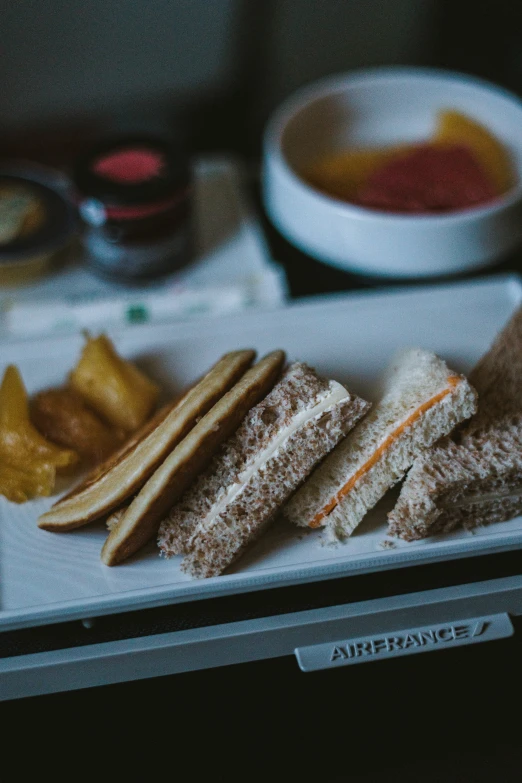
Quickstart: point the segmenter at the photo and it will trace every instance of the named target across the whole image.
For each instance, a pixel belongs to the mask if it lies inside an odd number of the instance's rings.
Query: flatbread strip
[[[157,533],[161,521],[166,513],[181,496],[201,470],[205,468],[218,448],[237,428],[249,410],[268,394],[280,375],[285,359],[284,351],[278,350],[267,355],[245,374],[237,384],[216,403],[170,454],[151,477],[121,516],[119,523],[112,528],[103,547],[101,555],[102,561],[109,566],[116,565],[137,551]]]
[[[88,487],[92,485],[124,459],[132,450],[162,423],[169,413],[181,404],[185,398],[189,390],[181,394],[173,400],[163,406],[146,422],[135,432],[115,451],[110,454],[107,458],[93,467],[84,477],[81,481],[66,494],[61,497],[54,507],[59,503],[76,495],[83,491]]]
[[[196,424],[212,407],[242,376],[255,358],[255,350],[242,350],[225,354],[198,383],[187,392],[168,413],[163,408],[145,428],[145,436],[134,437],[131,444],[127,444],[117,455],[113,455],[98,472],[90,475],[80,488],[61,499],[47,512],[38,519],[38,527],[49,531],[61,532],[77,528],[105,515],[139,490],[168,455]]]

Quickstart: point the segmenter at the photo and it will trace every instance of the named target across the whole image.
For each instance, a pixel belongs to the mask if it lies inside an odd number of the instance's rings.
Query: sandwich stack
[[[285,515],[295,524],[312,528],[325,527],[331,539],[344,539],[352,533],[366,514],[397,481],[401,480],[416,457],[476,411],[476,393],[465,377],[450,370],[441,358],[428,351],[413,348],[401,352],[392,364],[384,380],[384,392],[380,401],[357,428],[338,445],[284,509]]]
[[[522,308],[515,314],[488,351],[470,374],[470,379],[479,393],[479,407],[477,415],[450,437],[446,438],[415,461],[401,490],[397,504],[389,516],[389,531],[391,535],[410,541],[440,532],[447,532],[462,524],[467,527],[505,521],[522,513]]]
[[[508,519],[522,512],[522,308],[513,318],[467,380],[430,351],[414,347],[398,353],[384,377],[383,394],[374,407],[336,381],[319,376],[311,367],[299,361],[287,366],[284,351],[276,350],[254,364],[254,350],[234,351],[222,357],[203,378],[155,416],[118,454],[114,455],[38,520],[39,527],[51,531],[67,531],[103,517],[110,530],[101,555],[105,565],[116,566],[156,537],[162,556],[183,555],[182,570],[195,577],[220,576],[276,520],[280,512],[299,527],[324,528],[332,541],[348,538],[384,494],[407,474],[397,504],[389,516],[389,533],[410,541],[463,524],[471,525]]]

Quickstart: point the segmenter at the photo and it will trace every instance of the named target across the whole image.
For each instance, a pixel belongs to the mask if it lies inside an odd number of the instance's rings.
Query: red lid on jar
[[[179,147],[164,139],[135,135],[106,140],[96,145],[85,154],[77,163],[73,177],[81,199],[93,199],[108,207],[152,206],[158,202],[168,201],[188,186],[190,179],[190,169],[188,156]]]

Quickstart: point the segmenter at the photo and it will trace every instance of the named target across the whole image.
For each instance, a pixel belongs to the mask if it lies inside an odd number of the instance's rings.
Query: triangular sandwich
[[[282,512],[295,524],[315,528],[327,526],[330,536],[336,539],[344,539],[352,533],[367,513],[395,483],[401,479],[416,457],[476,411],[476,393],[465,378],[449,369],[443,360],[431,352],[413,347],[398,354],[384,378],[384,392],[380,401],[350,435],[339,444],[292,499]]]
[[[181,568],[195,577],[217,576],[235,561],[270,525],[282,505],[305,479],[313,468],[339,441],[369,409],[370,404],[349,392],[339,383],[322,378],[304,363],[293,363],[264,400],[251,410],[235,434],[227,441],[208,467],[170,511],[159,530],[158,542],[163,555],[186,554]]]
[[[515,314],[471,373],[469,378],[479,393],[479,412],[465,425],[415,461],[403,485],[397,504],[389,516],[389,534],[408,540],[415,540],[440,532],[447,532],[462,524],[469,528],[494,522],[506,521],[522,513],[522,307]]]

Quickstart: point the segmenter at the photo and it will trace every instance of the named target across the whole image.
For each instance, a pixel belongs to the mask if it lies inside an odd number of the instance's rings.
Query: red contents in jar
[[[93,167],[94,173],[118,183],[124,183],[135,184],[145,182],[161,175],[165,163],[163,155],[154,150],[143,148],[130,148],[108,154],[98,159]]]
[[[439,146],[426,144],[382,164],[372,173],[356,198],[356,203],[362,206],[392,212],[421,213],[445,212],[473,207],[493,200],[497,195],[494,185],[472,152],[464,145]]]

